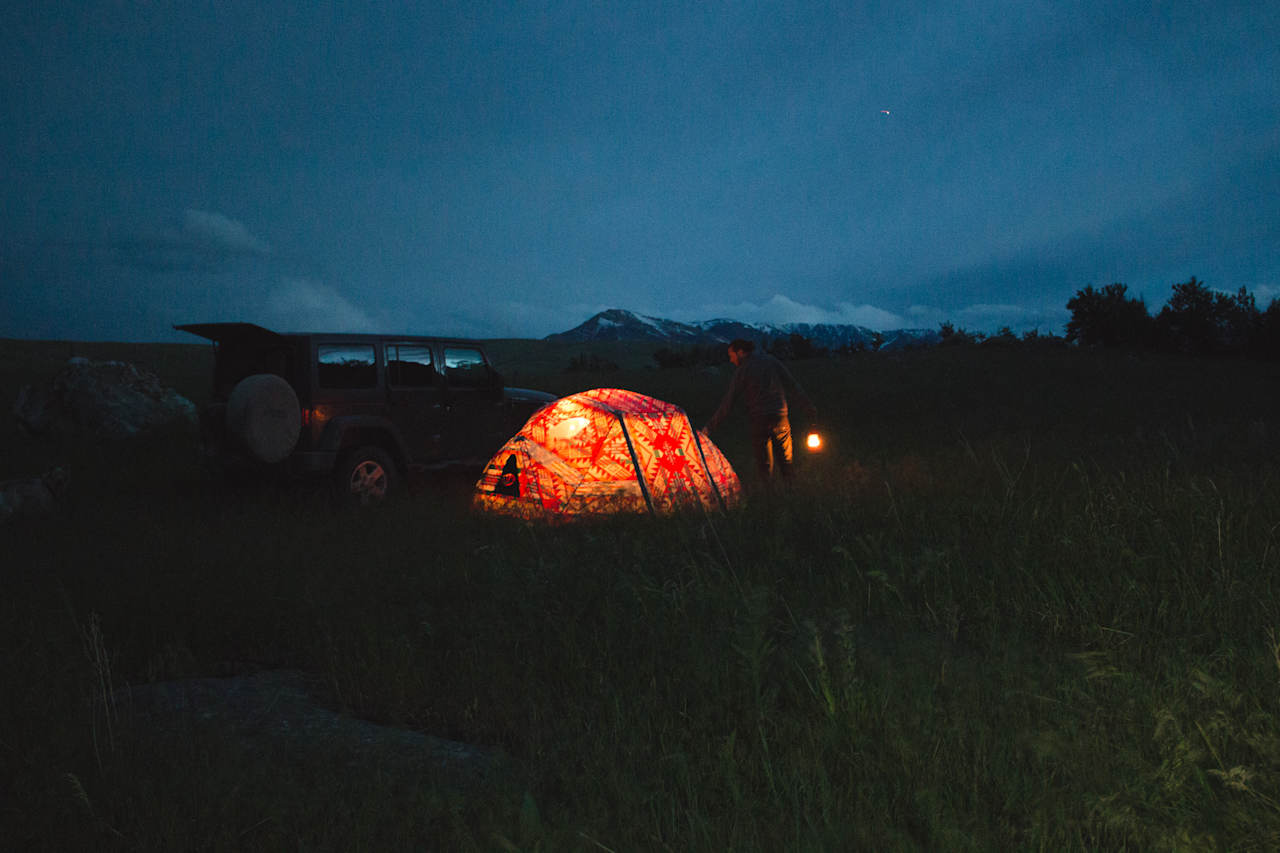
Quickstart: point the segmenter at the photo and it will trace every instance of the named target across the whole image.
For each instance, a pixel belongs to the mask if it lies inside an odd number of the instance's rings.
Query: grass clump
[[[793,489],[720,515],[635,518],[553,528],[471,515],[466,481],[438,482],[373,512],[339,512],[305,486],[230,491],[206,481],[180,440],[135,446],[127,464],[80,462],[79,489],[65,515],[0,529],[9,594],[0,605],[0,817],[5,835],[26,849],[959,849],[1273,849],[1280,840],[1280,609],[1275,588],[1280,502],[1267,430],[1274,429],[1276,397],[1252,394],[1268,369],[1059,351],[1017,358],[1002,350],[959,350],[797,364],[833,439],[825,457],[805,460]],[[114,686],[275,668],[307,672],[322,702],[346,715],[480,746],[505,756],[502,771],[464,784],[321,742],[303,750],[243,737],[194,714],[175,730],[158,732],[112,701]],[[610,382],[709,411],[723,382],[692,371],[621,371]],[[732,460],[748,460],[741,434],[726,429],[722,445]]]

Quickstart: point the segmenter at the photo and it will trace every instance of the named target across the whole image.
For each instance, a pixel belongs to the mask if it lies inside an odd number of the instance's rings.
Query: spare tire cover
[[[267,463],[279,462],[287,457],[296,445],[301,430],[301,413],[297,395],[286,380],[273,374],[256,374],[242,379],[233,389],[228,399],[226,414],[228,429],[239,438],[256,458]]]

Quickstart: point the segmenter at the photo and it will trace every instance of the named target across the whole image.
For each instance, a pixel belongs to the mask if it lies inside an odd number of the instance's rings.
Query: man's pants
[[[757,470],[762,480],[767,483],[772,476],[776,451],[779,473],[785,478],[792,476],[793,452],[793,444],[788,416],[784,414],[777,419],[761,422],[753,422],[751,426],[751,437]]]

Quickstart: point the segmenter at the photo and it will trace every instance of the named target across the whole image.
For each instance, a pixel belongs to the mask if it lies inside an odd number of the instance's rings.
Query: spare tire
[[[274,463],[285,459],[297,444],[301,427],[301,413],[297,395],[286,380],[274,374],[255,374],[242,379],[233,389],[228,399],[226,411],[226,420],[229,431],[238,438],[255,458],[266,463]]]

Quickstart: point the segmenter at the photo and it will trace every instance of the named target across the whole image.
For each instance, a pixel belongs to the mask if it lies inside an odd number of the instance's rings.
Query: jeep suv
[[[212,401],[200,414],[206,452],[227,467],[282,470],[331,476],[340,497],[365,503],[386,497],[410,470],[458,466],[481,468],[534,411],[556,398],[547,393],[506,387],[478,342],[460,339],[370,334],[281,334],[249,323],[210,323],[174,326],[214,342],[215,359]]]

